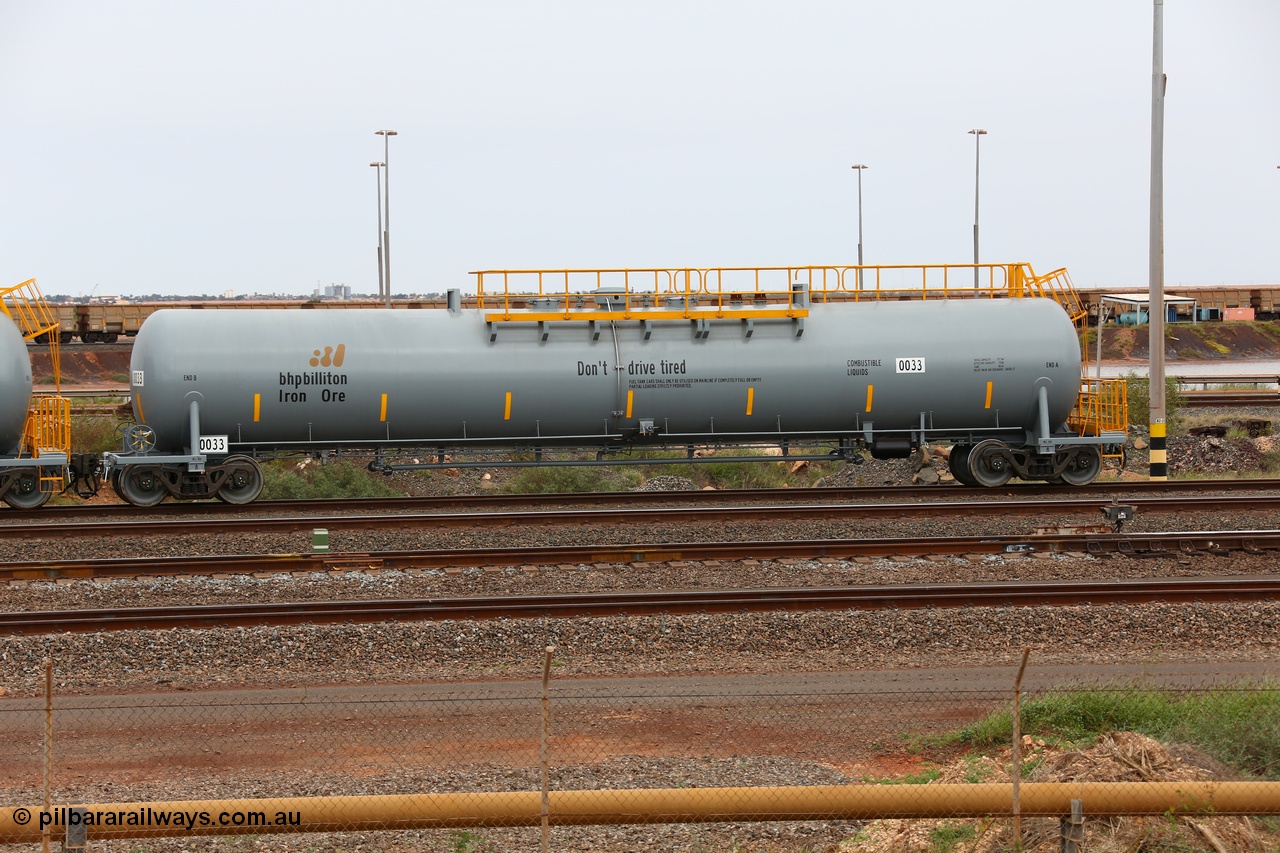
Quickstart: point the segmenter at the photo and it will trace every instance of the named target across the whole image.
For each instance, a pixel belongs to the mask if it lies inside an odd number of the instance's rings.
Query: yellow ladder
[[[71,400],[60,395],[60,319],[45,301],[35,279],[30,279],[18,285],[0,290],[0,309],[16,323],[26,340],[48,343],[56,393],[32,395],[24,425],[21,454],[36,460],[46,456],[50,461],[49,466],[39,466],[41,491],[60,491],[64,480],[64,471],[70,457],[71,441]]]
[[[1042,276],[1037,276],[1027,267],[1028,272],[1031,272],[1030,289],[1034,295],[1053,299],[1061,304],[1078,330],[1083,330],[1088,314],[1078,294],[1075,290],[1066,269],[1060,268]]]

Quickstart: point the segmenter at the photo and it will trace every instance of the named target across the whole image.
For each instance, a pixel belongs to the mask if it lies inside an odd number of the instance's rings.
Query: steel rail
[[[1255,386],[1268,385],[1275,385],[1280,383],[1280,377],[1276,374],[1197,375],[1179,374],[1172,377],[1181,386],[1235,385],[1246,384]]]
[[[1257,406],[1274,406],[1280,403],[1280,391],[1272,390],[1183,390],[1180,394],[1185,405],[1193,407],[1234,407]]]
[[[0,509],[0,520],[6,524],[16,522],[54,523],[77,518],[100,520],[188,516],[238,516],[298,513],[343,513],[356,509],[363,513],[417,510],[544,506],[578,506],[732,503],[836,502],[896,499],[921,502],[973,498],[989,502],[1009,498],[1039,497],[1073,499],[1095,496],[1154,494],[1174,492],[1280,492],[1280,479],[1233,479],[1117,482],[1109,481],[1074,488],[1021,482],[994,489],[945,486],[820,487],[805,489],[735,489],[696,491],[649,491],[523,495],[495,494],[381,498],[260,501],[238,507],[217,501],[167,502],[144,510],[126,504],[47,506],[37,510]]]
[[[1237,551],[1255,553],[1280,549],[1280,530],[1253,531],[1203,531],[1121,534],[1050,533],[1031,536],[857,539],[853,540],[783,540],[750,542],[664,543],[393,551],[371,553],[239,555],[12,562],[0,563],[0,580],[244,574],[248,573],[436,569],[459,567],[565,565],[759,559],[800,559],[979,554],[1080,553],[1134,556],[1170,556],[1176,554],[1227,554]]]
[[[50,537],[71,538],[193,534],[291,533],[323,528],[327,530],[508,527],[519,525],[709,524],[748,521],[780,521],[884,518],[926,515],[939,516],[1084,515],[1096,519],[1104,504],[1095,499],[1077,499],[913,502],[907,503],[812,503],[780,506],[646,507],[621,506],[603,509],[570,509],[468,513],[411,513],[262,517],[137,519],[33,525],[29,523],[0,524],[0,539]],[[1174,496],[1126,498],[1124,502],[1147,514],[1215,510],[1229,513],[1280,511],[1280,494],[1263,495]]]
[[[0,613],[0,635],[278,625],[493,619],[572,618],[672,614],[788,611],[1053,606],[1249,600],[1275,597],[1280,591],[1280,578],[1271,577],[1151,579],[1104,582],[1064,582],[671,591],[619,592],[555,595],[201,605],[111,609],[11,612]]]

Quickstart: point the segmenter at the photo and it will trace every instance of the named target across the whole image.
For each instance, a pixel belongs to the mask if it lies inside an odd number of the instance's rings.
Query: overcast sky
[[[0,0],[0,286],[36,277],[47,294],[311,293],[317,285],[348,284],[357,292],[377,292],[377,183],[369,162],[382,159],[381,128],[390,128],[391,285],[397,293],[468,287],[470,270],[541,267],[758,266],[857,262],[857,163],[862,163],[866,263],[970,263],[973,249],[975,128],[988,130],[981,142],[981,260],[1027,261],[1042,273],[1065,265],[1079,287],[1147,286],[1153,5],[1150,0],[913,0],[732,0],[388,2],[241,0]],[[1165,219],[1166,284],[1280,283],[1280,5],[1276,0],[1167,0],[1164,6],[1166,74]]]

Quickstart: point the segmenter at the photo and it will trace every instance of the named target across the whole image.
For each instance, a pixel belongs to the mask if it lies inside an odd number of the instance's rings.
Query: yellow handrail
[[[914,295],[920,298],[952,298],[974,296],[1023,296],[1026,280],[1036,278],[1028,263],[1008,264],[930,264],[862,266],[850,265],[822,265],[755,267],[587,268],[483,270],[470,273],[477,277],[477,292],[481,307],[491,307],[513,298],[575,296],[607,288],[621,295],[694,295],[711,296],[754,293],[782,295],[803,284],[814,299],[834,298],[873,299]],[[974,270],[979,272],[979,285],[973,286]]]
[[[46,303],[34,279],[30,279],[17,285],[0,290],[0,309],[12,318],[22,331],[25,339],[31,341],[40,336],[52,333],[51,337],[55,337],[60,327],[59,316]]]
[[[1077,328],[1082,329],[1088,315],[1087,311],[1073,285],[1065,268],[1060,268],[1045,275],[1033,278],[1031,288],[1034,295],[1054,299],[1062,305]]]
[[[1125,379],[1105,379],[1101,380],[1083,379],[1075,408],[1068,417],[1068,427],[1079,436],[1100,435],[1105,432],[1127,431],[1129,421],[1127,383]]]
[[[71,402],[69,398],[53,395],[35,395],[31,399],[24,429],[24,443],[23,452],[37,458],[50,453],[70,454],[71,444]]]
[[[55,388],[60,389],[60,319],[57,312],[47,304],[34,278],[11,287],[0,289],[0,310],[14,320],[26,340],[48,344],[51,368],[53,372]]]
[[[1028,263],[1000,264],[821,265],[757,267],[686,267],[519,269],[472,271],[477,280],[477,307],[494,311],[485,318],[491,321],[519,321],[569,319],[629,319],[664,317],[804,317],[808,312],[796,299],[803,292],[814,302],[925,299],[1045,297],[1058,301],[1078,327],[1087,316],[1064,268],[1039,277]]]

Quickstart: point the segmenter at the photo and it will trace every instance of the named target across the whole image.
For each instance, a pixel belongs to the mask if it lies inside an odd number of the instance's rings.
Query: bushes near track
[[[302,462],[282,460],[263,464],[264,486],[261,499],[297,500],[302,499],[394,497],[404,495],[403,491],[395,489],[381,477],[370,473],[363,467],[347,460],[332,460],[325,464],[308,460]]]
[[[1268,681],[1212,690],[1177,692],[1139,687],[1125,687],[1054,691],[1022,702],[1021,732],[1041,739],[1075,744],[1094,741],[1103,734],[1119,731],[1137,732],[1166,743],[1193,744],[1225,764],[1245,774],[1280,781],[1280,683]],[[1012,738],[1012,713],[1007,711],[996,713],[944,740],[977,748],[1005,747]]]

